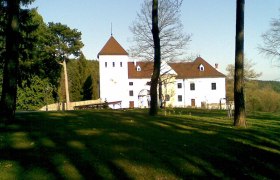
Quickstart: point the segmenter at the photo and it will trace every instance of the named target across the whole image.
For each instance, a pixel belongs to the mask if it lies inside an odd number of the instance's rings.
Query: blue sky
[[[97,59],[97,55],[110,36],[111,30],[111,22],[113,25],[113,35],[125,49],[129,49],[132,36],[129,28],[136,17],[136,13],[140,11],[141,4],[142,0],[36,0],[32,6],[38,7],[38,11],[43,17],[45,22],[60,22],[67,25],[72,28],[75,28],[82,32],[82,40],[84,44],[83,52],[88,59]],[[228,64],[234,64],[235,40],[235,12],[236,0],[184,0],[181,11],[182,11],[181,18],[186,33],[192,34],[192,40],[188,48],[188,54],[185,56],[195,55],[199,55],[212,65],[218,63],[222,72],[226,73],[225,69]],[[269,24],[273,18],[280,17],[280,0],[245,0],[245,56],[256,64],[253,68],[258,72],[264,73],[260,79],[265,80],[280,80],[279,68],[274,67],[275,63],[260,53],[257,48],[262,43],[261,34],[269,29]]]

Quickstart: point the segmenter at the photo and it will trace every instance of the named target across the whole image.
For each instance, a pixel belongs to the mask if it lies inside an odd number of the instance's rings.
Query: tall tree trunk
[[[235,105],[234,122],[234,126],[242,127],[246,127],[245,112],[244,88],[244,16],[245,0],[237,0],[236,15],[236,37],[235,58],[235,65],[234,86],[234,101]]]
[[[151,84],[150,91],[151,101],[149,114],[153,116],[153,115],[157,115],[158,111],[158,101],[157,88],[159,79],[161,62],[160,40],[159,36],[158,19],[158,0],[153,0],[152,15],[152,30],[154,45],[154,67],[153,74],[151,78]]]
[[[65,86],[66,100],[66,110],[70,110],[70,105],[69,90],[68,83],[68,79],[67,68],[66,61],[64,58],[62,65],[63,65],[65,80]]]
[[[19,55],[18,51],[19,47],[19,11],[20,5],[19,7],[20,0],[7,0],[7,18],[8,18],[6,30],[6,51],[4,63],[3,80],[3,84],[1,101],[0,108],[1,106],[0,114],[0,118],[6,123],[12,123],[15,119],[16,102],[17,92],[18,69],[19,65]]]

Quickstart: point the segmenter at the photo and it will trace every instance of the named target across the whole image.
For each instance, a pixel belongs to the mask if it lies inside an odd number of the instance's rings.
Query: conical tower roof
[[[116,40],[112,35],[109,40],[106,43],[99,53],[98,54],[98,58],[99,56],[100,55],[128,55],[128,54],[124,49]]]

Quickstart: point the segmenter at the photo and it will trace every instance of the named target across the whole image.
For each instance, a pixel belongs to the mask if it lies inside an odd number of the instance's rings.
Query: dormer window
[[[136,69],[137,71],[141,71],[141,67],[138,65]]]
[[[201,63],[198,68],[199,68],[199,71],[204,71],[205,69],[203,65]]]

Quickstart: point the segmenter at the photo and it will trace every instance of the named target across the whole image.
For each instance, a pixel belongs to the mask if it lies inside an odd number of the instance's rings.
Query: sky
[[[111,33],[111,23],[113,35],[118,42],[127,50],[129,50],[133,36],[129,29],[136,17],[141,7],[142,0],[36,0],[30,7],[37,7],[45,22],[59,22],[79,31],[82,33],[82,40],[84,44],[83,52],[87,59],[97,59],[97,55],[110,37]],[[181,20],[184,27],[184,33],[192,34],[191,41],[188,47],[186,56],[200,56],[213,66],[217,62],[222,73],[226,74],[226,68],[228,64],[234,64],[235,56],[235,24],[236,0],[184,0],[181,9]],[[280,73],[279,68],[275,67],[277,62],[259,53],[258,46],[262,44],[262,40],[261,35],[267,31],[273,18],[280,18],[280,0],[245,0],[245,42],[244,46],[246,58],[254,63],[254,68],[256,72],[262,72],[261,80],[280,80]]]

